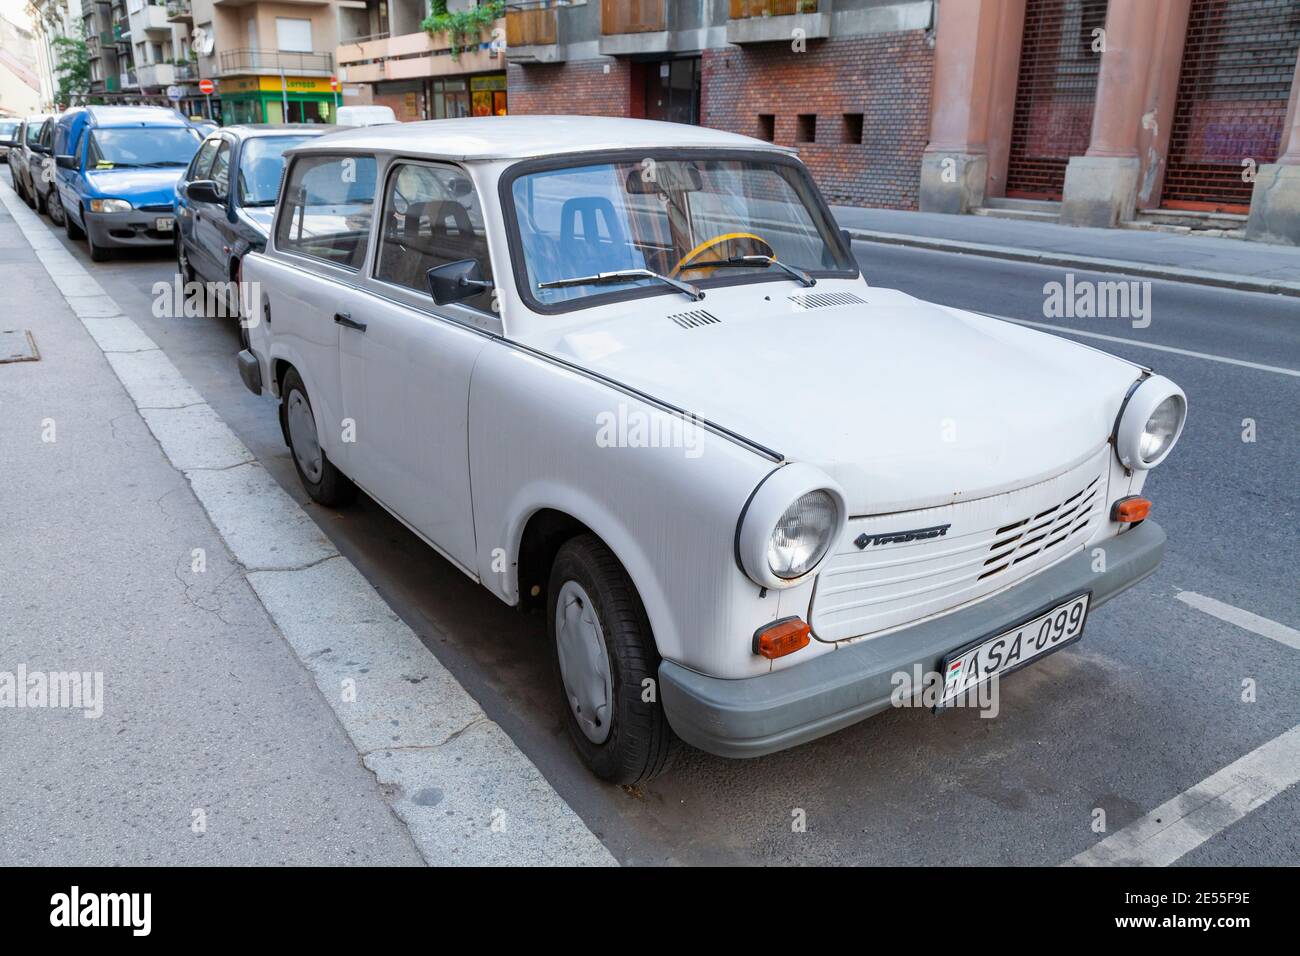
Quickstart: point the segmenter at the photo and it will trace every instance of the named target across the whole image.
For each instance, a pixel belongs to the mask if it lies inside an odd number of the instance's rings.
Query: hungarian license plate
[[[974,687],[998,675],[1007,673],[1078,640],[1082,635],[1090,599],[1090,592],[1084,592],[1012,629],[946,656],[941,666],[945,686],[935,709],[942,708]]]
[[[155,220],[155,230],[162,232],[171,232],[174,227],[174,219],[170,217],[160,217]]]

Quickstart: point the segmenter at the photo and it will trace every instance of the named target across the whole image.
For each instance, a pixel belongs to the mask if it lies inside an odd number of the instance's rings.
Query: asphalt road
[[[977,864],[1056,864],[1097,842],[1090,825],[1100,807],[1112,833],[1300,722],[1300,651],[1219,619],[1176,599],[1179,590],[1202,594],[1293,628],[1299,627],[1297,539],[1300,378],[1151,348],[1155,345],[1300,370],[1300,301],[1158,282],[1152,290],[1153,322],[1144,330],[1116,320],[1046,320],[1042,284],[1063,279],[1062,270],[859,242],[855,248],[869,281],[939,302],[1123,339],[1081,341],[1152,366],[1181,384],[1189,396],[1190,422],[1179,448],[1146,484],[1170,544],[1159,572],[1091,617],[1083,641],[1003,681],[1000,717],[984,720],[975,711],[887,713],[793,751],[742,763],[688,751],[670,774],[641,789],[608,788],[586,775],[565,737],[541,619],[521,616],[463,577],[369,500],[337,513],[308,503],[282,443],[272,400],[247,393],[236,373],[237,329],[219,320],[154,317],[152,286],[173,279],[171,257],[135,255],[91,266],[83,243],[69,243],[105,288],[157,343],[256,455],[515,741],[624,863]],[[1300,788],[1291,788],[1182,857],[1181,864],[1283,864],[1300,862]],[[1243,418],[1256,422],[1257,442],[1242,442]],[[1243,680],[1255,681],[1256,702],[1242,701]],[[807,829],[791,828],[801,810]]]

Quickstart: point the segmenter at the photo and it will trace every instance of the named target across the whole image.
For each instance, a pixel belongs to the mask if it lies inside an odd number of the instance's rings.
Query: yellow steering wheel
[[[699,244],[682,257],[670,272],[670,277],[675,277],[683,271],[699,268],[707,268],[711,262],[718,262],[742,255],[761,255],[774,256],[775,249],[763,237],[747,232],[732,232],[713,237]],[[705,254],[710,254],[708,258],[701,259]]]

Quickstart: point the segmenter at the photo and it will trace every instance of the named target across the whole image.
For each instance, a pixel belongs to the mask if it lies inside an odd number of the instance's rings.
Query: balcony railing
[[[744,19],[754,17],[788,16],[804,13],[818,13],[818,0],[730,0],[729,18],[734,19]]]
[[[171,22],[179,22],[192,21],[193,18],[190,0],[167,0],[166,7],[168,20]]]
[[[667,30],[667,0],[601,0],[601,31],[603,35],[613,35],[658,32]]]
[[[175,81],[191,81],[199,79],[199,74],[197,68],[194,64],[179,64],[175,66]]]
[[[333,55],[327,52],[301,52],[255,49],[239,49],[221,52],[219,58],[219,70],[224,74],[263,70],[272,71],[282,70],[288,73],[331,73],[333,68]]]
[[[524,0],[524,2],[512,3],[506,9],[506,27],[507,47],[553,45],[557,43],[557,13],[555,0]]]
[[[176,79],[175,66],[169,63],[156,63],[140,66],[137,70],[141,87],[154,88],[163,87],[172,85]]]

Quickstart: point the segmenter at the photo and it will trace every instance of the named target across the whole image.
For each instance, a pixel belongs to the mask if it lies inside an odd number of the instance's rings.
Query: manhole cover
[[[27,361],[38,361],[40,357],[31,333],[27,330],[7,329],[0,329],[0,364]]]

